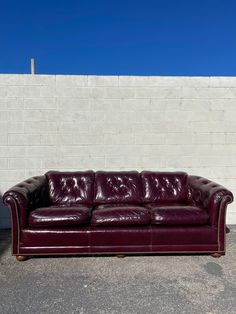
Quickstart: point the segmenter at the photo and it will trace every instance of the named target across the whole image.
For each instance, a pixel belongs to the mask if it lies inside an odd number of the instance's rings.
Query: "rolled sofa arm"
[[[48,186],[45,174],[44,176],[39,176],[30,178],[16,185],[5,192],[3,196],[3,200],[4,204],[10,208],[12,216],[12,223],[17,221],[21,227],[25,227],[27,224],[27,220],[29,212],[34,208],[47,206],[49,203],[48,190]]]
[[[224,187],[214,182],[202,177],[197,176],[193,176],[189,175],[188,178],[188,203],[205,208],[208,212],[210,217],[210,225],[216,226],[218,225],[219,215],[221,215],[221,217],[225,216],[225,212],[228,204],[233,202],[233,194],[228,190]]]

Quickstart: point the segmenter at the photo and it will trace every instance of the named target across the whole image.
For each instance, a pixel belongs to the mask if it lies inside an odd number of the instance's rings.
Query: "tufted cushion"
[[[80,205],[73,206],[67,207],[69,206],[60,206],[60,205],[48,207],[38,208],[34,210],[30,213],[29,220],[29,225],[33,227],[44,227],[49,226],[47,227],[60,226],[72,226],[84,224],[89,223],[91,215],[91,208],[88,206],[80,204]]]
[[[95,203],[142,203],[142,187],[140,175],[137,171],[121,172],[108,172],[98,171],[95,176]]]
[[[91,225],[96,226],[113,226],[128,225],[146,225],[150,223],[150,217],[148,209],[141,206],[134,205],[130,204],[106,204],[97,206],[94,210],[92,214]]]
[[[185,205],[178,205],[178,204],[167,206],[160,206],[152,203],[145,206],[150,209],[151,217],[151,223],[161,225],[203,225],[208,223],[209,219],[208,214],[206,210],[198,207]]]
[[[48,179],[49,187],[49,196],[52,204],[63,204],[67,205],[72,204],[81,204],[79,203],[88,204],[93,204],[94,175],[94,171],[74,172],[69,172],[49,171],[46,175]]]
[[[141,174],[144,193],[144,203],[151,202],[164,202],[168,203],[173,202],[182,202],[186,200],[187,190],[187,174],[183,172],[159,172],[143,171]]]

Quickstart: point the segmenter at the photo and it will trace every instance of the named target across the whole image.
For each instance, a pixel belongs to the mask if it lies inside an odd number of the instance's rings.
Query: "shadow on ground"
[[[11,244],[11,234],[10,229],[2,229],[4,230],[0,230],[0,258],[7,249],[8,249]],[[0,193],[0,219],[1,219],[3,211],[5,211],[6,207],[3,203],[2,199],[2,195]],[[2,224],[1,225],[1,220],[0,223],[0,228]]]
[[[8,251],[8,249],[11,244],[11,234],[10,229],[2,229],[4,230],[0,230],[0,258],[7,249]]]

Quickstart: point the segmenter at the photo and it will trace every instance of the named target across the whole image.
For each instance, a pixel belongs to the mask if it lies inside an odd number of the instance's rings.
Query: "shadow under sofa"
[[[124,171],[117,172],[113,171],[81,171],[69,172],[49,171],[44,175],[31,178],[20,183],[8,190],[3,197],[4,203],[10,208],[12,220],[12,254],[22,261],[30,256],[39,255],[112,254],[116,255],[142,253],[209,253],[216,257],[220,256],[225,253],[225,220],[227,204],[233,201],[233,194],[222,186],[199,176],[191,176],[184,172]]]

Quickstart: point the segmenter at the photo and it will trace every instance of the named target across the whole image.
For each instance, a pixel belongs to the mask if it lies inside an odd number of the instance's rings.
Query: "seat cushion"
[[[65,205],[69,206],[73,204],[93,204],[94,180],[94,171],[86,171],[66,172],[54,171],[50,171],[45,174],[48,180],[49,190],[49,196],[50,200],[53,205]]]
[[[150,209],[151,217],[151,223],[159,225],[203,225],[208,223],[209,219],[208,214],[206,210],[198,207],[185,205],[175,205],[163,206],[155,204],[149,204],[145,206]]]
[[[85,205],[79,204],[81,205],[69,206],[55,206],[39,208],[36,209],[31,212],[29,218],[29,225],[33,227],[42,227],[46,226],[50,227],[57,226],[70,226],[81,225],[89,223],[91,215],[91,207]]]
[[[106,204],[95,207],[92,214],[91,224],[94,226],[110,226],[131,225],[148,225],[150,222],[150,217],[148,209],[141,206],[128,204]]]
[[[134,204],[141,203],[143,198],[142,189],[142,184],[140,174],[136,171],[109,172],[101,171],[97,171],[95,177],[95,203],[98,204],[113,203],[111,204],[118,203],[125,203]]]
[[[144,193],[144,203],[159,202],[169,204],[175,202],[183,202],[186,200],[187,192],[187,181],[188,175],[184,172],[163,172],[143,171],[141,174],[142,181]]]

